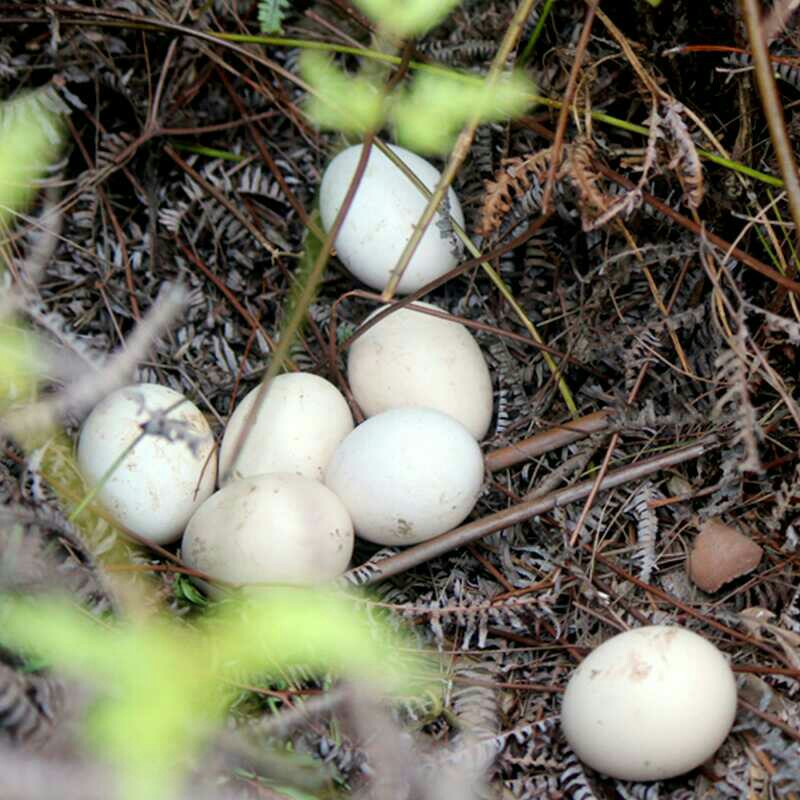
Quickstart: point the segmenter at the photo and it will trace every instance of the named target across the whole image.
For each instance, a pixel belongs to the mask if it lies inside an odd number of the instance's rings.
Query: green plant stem
[[[269,44],[280,46],[304,48],[359,56],[396,65],[401,63],[401,57],[369,49],[323,42],[308,42],[298,39],[240,34],[215,33],[211,35],[224,40],[238,42]],[[771,186],[783,188],[785,183],[780,179],[704,149],[697,149],[700,156],[706,160]],[[412,70],[423,71],[442,75],[469,83],[480,83],[480,78],[437,65],[411,60],[408,67]],[[649,132],[647,127],[598,111],[591,111],[592,119],[619,129],[647,136]],[[559,110],[562,106],[562,102],[537,94],[531,94],[528,99],[533,103]]]
[[[220,39],[241,42],[269,44],[318,50],[360,56],[396,65],[401,63],[400,57],[368,49],[322,42],[307,42],[303,40],[241,34],[212,34]],[[784,184],[781,179],[704,149],[697,149],[700,156],[706,160],[771,186],[783,188]],[[444,67],[412,60],[408,69],[438,74],[467,83],[480,83],[482,79]],[[591,111],[592,119],[619,129],[647,136],[650,132],[647,127],[598,111]],[[536,94],[532,94],[527,97],[533,103],[557,110],[562,107],[561,101]]]
[[[483,260],[479,263],[514,311],[523,325],[538,344],[545,344],[537,328],[517,302],[508,286],[488,261]],[[568,385],[560,369],[550,353],[542,350],[542,356],[555,379],[563,399],[573,417],[577,416],[578,409]],[[376,138],[373,144],[396,165],[425,197],[429,199],[433,195],[430,191],[395,153],[381,141]],[[481,253],[464,229],[450,215],[450,222],[461,241],[474,258],[481,258]]]
[[[255,421],[255,416],[262,405],[270,383],[277,375],[284,361],[288,357],[291,345],[316,294],[317,289],[322,280],[335,241],[365,170],[371,147],[374,134],[369,132],[365,138],[360,157],[352,180],[332,225],[325,238],[306,278],[298,288],[297,295],[288,319],[282,327],[280,338],[274,350],[267,370],[258,388],[255,400],[242,429],[234,445],[231,457],[231,466],[235,465],[245,441]]]
[[[401,57],[369,49],[331,43],[310,41],[285,37],[198,31],[175,24],[159,21],[144,23],[126,14],[107,11],[103,13],[120,19],[72,20],[64,23],[79,26],[90,25],[96,27],[124,27],[142,31],[169,32],[208,41],[216,40],[221,42],[258,44],[319,50],[334,53],[349,54],[398,65],[402,62]],[[780,179],[705,150],[698,149],[700,157],[768,185],[783,189],[784,183]],[[480,83],[480,78],[437,65],[411,60],[408,69],[444,75],[452,79],[467,82]],[[637,133],[648,136],[648,128],[601,112],[591,111],[592,119],[619,129]],[[559,101],[531,93],[528,100],[558,110],[562,105]],[[234,49],[243,57],[249,57],[269,69],[275,66],[252,54]],[[282,74],[307,91],[311,89],[294,76],[281,69]],[[75,9],[64,7],[65,13],[75,13]]]
[[[786,271],[783,267],[783,264],[774,252],[770,242],[762,230],[760,225],[754,225],[755,229],[763,246],[770,255],[771,261],[782,275],[786,275]],[[789,235],[784,232],[784,240],[790,251],[790,255],[791,263],[797,264],[798,254],[797,248]],[[788,299],[795,317],[800,320],[800,311],[796,295],[789,293]],[[778,219],[779,223],[784,223],[777,200],[772,197],[772,192],[768,190],[768,195],[772,206]],[[768,225],[765,216],[764,227]]]
[[[246,156],[219,149],[195,144],[174,141],[170,141],[171,146],[177,151],[189,152],[214,158],[217,158],[228,161],[239,162],[245,160]]]
[[[143,430],[118,456],[95,484],[91,488],[71,512],[68,518],[69,523],[74,523],[85,509],[90,505],[114,473],[121,465],[124,460],[144,437],[146,434]]]
[[[486,261],[481,261],[481,266],[512,308],[535,341],[540,344],[545,344],[535,325],[528,317],[524,310],[519,306],[510,289],[493,267]],[[563,399],[571,415],[577,418],[578,408],[563,374],[550,353],[543,350],[542,357],[553,375]],[[466,247],[474,257],[479,257],[480,253],[464,230],[455,222],[453,227]]]
[[[545,0],[541,13],[534,29],[519,59],[519,65],[524,66],[531,58],[537,42],[541,35],[550,12],[555,0]]]
[[[467,155],[476,129],[480,121],[480,113],[474,113],[460,133],[440,180],[430,199],[392,273],[389,282],[382,295],[385,302],[391,299],[421,239],[433,218],[457,172]],[[535,0],[521,0],[516,12],[493,60],[486,79],[486,91],[490,92],[497,82],[509,55],[517,40],[523,24]]]

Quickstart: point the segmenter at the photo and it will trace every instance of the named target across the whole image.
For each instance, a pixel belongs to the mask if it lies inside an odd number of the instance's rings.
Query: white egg
[[[737,692],[733,673],[722,653],[702,636],[676,626],[645,626],[615,636],[596,648],[576,669],[567,685],[562,708],[562,723],[565,736],[578,757],[592,768],[611,777],[635,781],[661,780],[680,775],[700,765],[714,754],[730,731],[737,709]]]
[[[460,423],[439,411],[427,408],[405,407],[384,412],[367,420],[356,428],[338,447],[326,471],[325,484],[336,493],[350,513],[357,534],[366,540],[387,545],[408,545],[427,540],[456,526],[467,516],[476,503],[483,482],[483,458],[475,439]]]
[[[444,412],[458,421],[479,441],[486,434],[492,415],[492,385],[489,370],[479,346],[468,330],[462,324],[401,307],[357,338],[348,351],[348,379],[354,397],[368,418],[398,406],[424,406]],[[419,306],[436,309],[432,304],[414,303]],[[366,321],[382,310],[378,309]]]
[[[182,558],[187,565],[220,580],[236,584],[281,583],[306,585],[323,582],[337,577],[347,568],[352,554],[354,539],[352,523],[345,507],[333,492],[317,481],[296,475],[276,473],[234,481],[210,497],[193,515],[186,529],[182,543]]]
[[[335,242],[338,257],[353,274],[370,287],[381,290],[388,284],[390,275],[428,201],[402,171],[377,148],[373,146],[361,181]],[[422,238],[398,286],[398,293],[412,292],[452,269],[458,261],[458,242],[446,217],[438,211]],[[362,149],[362,144],[346,148],[332,160],[324,173],[320,190],[320,209],[323,226],[330,231],[355,173]],[[396,146],[390,147],[430,191],[435,189],[441,175],[435,167],[414,153]],[[447,195],[450,215],[463,227],[464,219],[458,199],[450,188]]]
[[[328,462],[339,443],[355,427],[347,401],[333,384],[314,374],[297,372],[277,376],[267,390],[235,463],[232,458],[250,413],[258,397],[258,387],[245,396],[232,415],[225,430],[220,453],[220,482],[223,486],[230,480],[267,473],[284,472],[300,475],[321,481]]]
[[[80,468],[87,483],[95,486],[115,462],[142,432],[141,425],[151,420],[155,412],[169,411],[165,418],[164,434],[147,433],[121,461],[97,494],[98,501],[121,525],[151,542],[163,544],[179,538],[191,514],[212,493],[216,477],[217,459],[214,438],[208,423],[199,409],[175,390],[155,384],[138,384],[115,391],[98,404],[85,421],[80,434],[77,457]]]

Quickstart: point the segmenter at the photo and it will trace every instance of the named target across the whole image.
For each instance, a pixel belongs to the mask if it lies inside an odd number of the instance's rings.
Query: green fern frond
[[[282,32],[282,24],[290,7],[290,0],[259,0],[259,6],[258,17],[262,34],[274,34]]]

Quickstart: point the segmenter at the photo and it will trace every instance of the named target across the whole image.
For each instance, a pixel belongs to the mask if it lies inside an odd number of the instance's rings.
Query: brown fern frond
[[[658,104],[654,101],[647,121],[648,129],[648,138],[645,150],[645,155],[641,170],[641,175],[637,185],[638,189],[643,189],[650,176],[650,172],[656,164],[658,157],[657,148],[658,140],[664,138],[664,132],[663,127],[664,121],[659,113]]]
[[[675,172],[683,188],[685,201],[692,208],[698,208],[703,199],[705,188],[701,161],[695,144],[690,134],[683,117],[684,109],[683,105],[673,100],[664,102],[664,119],[671,141],[674,146],[674,153],[669,165]]]
[[[503,221],[503,217],[510,212],[515,201],[522,196],[534,185],[544,184],[553,148],[548,147],[529,156],[503,159],[493,181],[485,181],[485,194],[477,230],[478,234],[485,237],[499,229]]]
[[[599,186],[600,176],[593,164],[596,146],[590,137],[579,135],[571,145],[569,155],[569,163],[570,173],[578,192],[583,230],[588,232],[602,227],[621,214],[625,217],[641,204],[642,196],[639,188],[619,196],[609,196]]]
[[[23,675],[6,664],[0,663],[0,739],[5,738],[16,744],[26,745],[34,748],[42,745],[49,737],[64,705],[64,694],[62,685],[57,681],[41,675]]]
[[[642,190],[638,187],[615,198],[604,211],[593,219],[585,220],[583,224],[584,231],[590,231],[599,229],[603,227],[616,217],[620,215],[627,218],[635,210],[640,207],[643,199]]]
[[[590,220],[589,212],[605,211],[609,204],[609,200],[598,186],[599,176],[592,164],[596,148],[592,139],[586,136],[577,136],[570,146],[569,161],[570,171],[579,194],[584,229]]]
[[[743,444],[745,459],[737,465],[739,472],[762,472],[763,468],[759,455],[758,443],[765,437],[758,421],[758,416],[750,398],[749,385],[752,367],[747,351],[748,331],[740,314],[739,329],[730,343],[730,349],[723,351],[716,360],[715,365],[718,371],[718,382],[728,388],[718,400],[712,412],[712,417],[717,420],[721,419],[726,408],[732,407],[737,432],[733,444]]]

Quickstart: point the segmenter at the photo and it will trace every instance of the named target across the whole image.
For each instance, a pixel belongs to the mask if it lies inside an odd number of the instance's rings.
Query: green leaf
[[[2,123],[0,127],[0,227],[7,225],[14,211],[23,209],[31,200],[36,190],[35,184],[57,152],[58,142],[53,140],[54,132],[59,130],[58,117],[43,107],[36,92],[32,92],[0,105],[0,115]]]
[[[459,5],[460,0],[354,0],[355,4],[378,23],[399,36],[407,36],[420,34],[442,21],[452,9]]]
[[[392,666],[396,661],[395,649],[402,641],[387,628],[380,628],[369,623],[364,613],[355,607],[353,601],[334,593],[291,587],[274,586],[251,590],[248,596],[251,601],[245,605],[233,604],[223,606],[212,620],[215,645],[242,669],[262,672],[268,663],[278,670],[301,664],[321,672],[331,670],[337,673],[357,674],[394,691],[408,685],[408,677],[400,665]]]
[[[266,34],[274,34],[282,32],[282,24],[290,5],[289,0],[259,0],[258,15],[261,33]]]
[[[212,725],[220,723],[243,675],[260,679],[291,666],[301,665],[323,671],[345,672],[360,682],[396,689],[412,685],[407,666],[398,659],[399,636],[369,620],[353,601],[339,595],[307,589],[277,587],[254,590],[246,603],[230,602],[204,616],[195,630],[169,618],[157,617],[115,628],[104,628],[65,602],[47,601],[28,602],[9,596],[0,596],[0,643],[43,656],[84,679],[95,678],[106,692],[98,701],[87,728],[89,742],[116,765],[121,773],[124,800],[165,800],[172,795],[180,776],[177,766],[196,752]]]
[[[176,579],[174,588],[176,597],[180,598],[191,604],[203,607],[208,606],[208,601],[204,595],[199,591],[188,577],[179,573]]]
[[[341,71],[324,55],[314,52],[307,52],[302,55],[300,65],[303,79],[313,87],[314,94],[307,99],[307,112],[319,127],[359,135],[378,128],[383,118],[383,101],[381,93],[370,81],[362,77],[347,75]]]
[[[519,71],[505,74],[490,88],[486,82],[455,75],[451,77],[426,73],[418,75],[410,89],[394,102],[389,113],[398,142],[419,153],[442,154],[449,152],[458,134],[468,120],[477,114],[481,122],[498,121],[521,114],[530,107],[534,86],[528,77]]]
[[[38,353],[35,340],[32,335],[17,326],[6,324],[0,324],[0,411],[9,404],[30,398],[44,369],[44,362]]]

